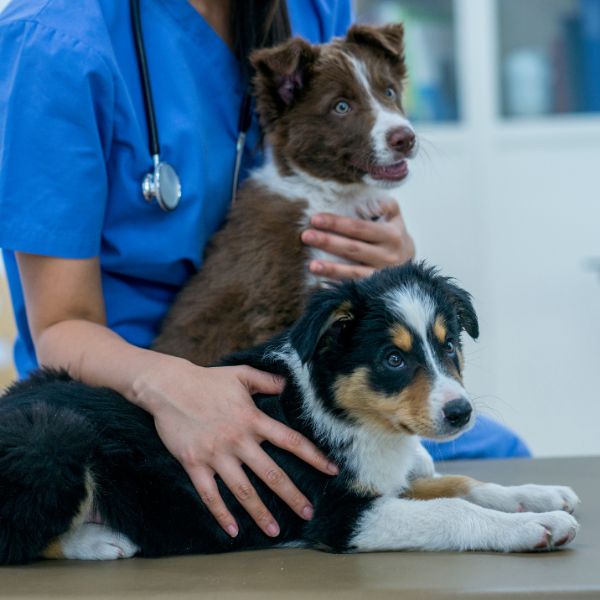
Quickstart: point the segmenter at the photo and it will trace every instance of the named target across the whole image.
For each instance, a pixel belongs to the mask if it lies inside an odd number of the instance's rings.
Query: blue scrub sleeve
[[[349,0],[338,0],[335,4],[334,26],[333,37],[344,37],[354,18],[352,7],[352,2]]]
[[[517,434],[505,426],[485,416],[479,416],[476,423],[472,429],[455,440],[447,442],[424,441],[423,444],[435,461],[467,459],[516,458],[523,458],[532,456],[530,450]]]
[[[96,52],[71,37],[33,21],[14,21],[0,25],[0,246],[6,249],[67,258],[86,258],[98,255],[107,194],[106,159],[110,151],[114,85],[109,67]]]

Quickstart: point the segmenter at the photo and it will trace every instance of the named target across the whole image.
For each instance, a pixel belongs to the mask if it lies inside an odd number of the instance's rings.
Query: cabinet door
[[[511,46],[502,39],[519,34],[526,43],[538,44],[556,30],[551,21],[566,7],[581,9],[582,1],[542,0],[545,11],[527,14],[537,0],[456,0],[457,45],[462,119],[457,127],[421,126],[424,153],[413,164],[413,179],[407,183],[403,196],[404,213],[416,239],[419,256],[442,266],[448,274],[456,276],[473,295],[481,320],[481,340],[466,347],[466,383],[481,410],[520,432],[537,455],[600,454],[600,437],[597,433],[600,414],[600,279],[592,268],[600,254],[600,192],[597,175],[600,162],[600,114],[589,112],[574,114],[522,114],[509,119],[503,104],[503,51]],[[511,5],[511,20],[502,19],[499,7]],[[504,28],[514,27],[510,36]]]
[[[545,454],[598,453],[600,448],[597,424],[600,418],[600,280],[590,268],[590,257],[600,257],[600,193],[596,176],[600,154],[600,123],[596,123],[597,138],[591,143],[573,133],[563,136],[556,134],[543,139],[503,139],[490,155],[489,184],[485,199],[485,223],[487,231],[489,264],[486,276],[492,320],[494,346],[487,359],[493,361],[495,393],[507,402],[512,414],[511,419],[519,429],[526,431],[535,449]]]

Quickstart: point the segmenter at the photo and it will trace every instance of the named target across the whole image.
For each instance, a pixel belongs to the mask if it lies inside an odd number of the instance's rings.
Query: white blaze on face
[[[433,300],[421,290],[415,287],[404,287],[389,293],[387,297],[388,304],[393,311],[400,316],[403,320],[421,339],[426,361],[433,378],[432,389],[430,395],[430,404],[432,419],[437,422],[441,422],[443,405],[449,401],[458,398],[467,398],[467,394],[463,386],[455,379],[446,374],[431,344],[430,337],[436,315],[435,305]]]
[[[353,71],[358,82],[364,90],[372,111],[375,116],[375,120],[373,128],[371,132],[371,142],[375,158],[378,165],[387,165],[397,162],[398,158],[394,151],[388,146],[388,136],[391,131],[403,127],[407,128],[414,132],[414,130],[409,120],[398,111],[391,110],[376,98],[372,91],[368,76],[368,71],[365,64],[359,59],[353,56],[348,56]]]

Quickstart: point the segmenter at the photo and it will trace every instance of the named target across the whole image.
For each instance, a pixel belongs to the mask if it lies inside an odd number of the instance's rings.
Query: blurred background
[[[422,141],[410,178],[402,190],[402,208],[417,245],[418,256],[438,265],[473,294],[481,325],[481,340],[466,345],[466,382],[481,411],[519,431],[537,456],[600,454],[600,191],[597,179],[600,174],[600,0],[355,0],[356,20],[375,23],[402,21],[406,24],[406,52],[411,75],[405,103]],[[0,265],[0,385],[11,379],[11,340],[14,333],[6,288]]]

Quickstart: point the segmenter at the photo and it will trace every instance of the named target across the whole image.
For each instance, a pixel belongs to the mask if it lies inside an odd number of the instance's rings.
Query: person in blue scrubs
[[[140,183],[151,168],[144,105],[134,47],[128,1],[119,0],[13,0],[0,17],[0,237],[19,335],[15,345],[15,363],[22,378],[39,364],[68,369],[72,375],[94,385],[108,385],[153,414],[159,435],[184,467],[210,510],[232,537],[238,527],[217,492],[214,476],[219,474],[266,533],[277,536],[278,527],[245,478],[241,463],[255,470],[300,515],[311,518],[311,504],[258,446],[264,439],[288,449],[321,470],[334,474],[337,470],[307,440],[257,411],[249,398],[252,392],[278,393],[284,382],[246,367],[203,368],[147,350],[174,296],[200,266],[204,247],[223,222],[229,204],[240,105],[246,88],[244,56],[236,56],[231,24],[241,4],[219,0],[142,0],[141,14],[163,159],[177,168],[184,192],[179,208],[169,214],[144,201]],[[294,0],[265,2],[243,1],[258,31],[273,14],[272,31],[289,17],[292,32],[318,44],[344,33],[351,21],[350,0]],[[427,444],[435,458],[523,455],[528,451],[512,432],[482,417],[473,431],[449,444]],[[402,262],[412,256],[413,244],[399,216],[396,232],[383,232],[381,243],[391,262]],[[242,174],[261,162],[259,125],[254,115],[243,158]],[[345,234],[334,224],[319,236]],[[335,262],[320,265],[337,275]],[[257,5],[274,9],[260,14]]]

